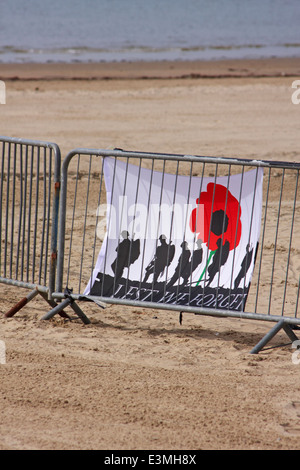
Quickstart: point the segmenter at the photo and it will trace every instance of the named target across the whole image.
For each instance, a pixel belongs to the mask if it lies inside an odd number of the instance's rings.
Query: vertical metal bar
[[[13,159],[13,171],[12,192],[11,214],[10,240],[10,251],[9,272],[9,277],[12,278],[13,276],[13,264],[14,244],[14,227],[15,219],[14,221],[15,215],[15,204],[16,182],[16,159],[17,149],[16,151],[17,144],[14,144]]]
[[[1,166],[0,185],[0,201],[1,205],[0,220],[0,234],[1,238],[0,249],[0,274],[2,274],[2,215],[4,211],[3,210],[3,192],[4,178],[5,168],[4,164],[5,158],[5,142],[3,142],[2,145],[2,159]]]
[[[120,223],[119,227],[118,240],[120,240],[120,236],[122,228],[123,219],[124,203],[125,196],[126,192],[127,178],[128,172],[128,168],[129,160],[127,156],[126,165],[125,176],[123,190],[122,206],[121,210]],[[119,243],[117,246],[116,254],[117,252],[116,259],[116,264],[115,273],[116,275],[118,271],[119,257]],[[114,276],[113,287],[113,295],[115,294],[116,278],[116,276]]]
[[[155,247],[155,253],[157,249],[157,247],[159,236],[159,231],[161,215],[161,207],[163,191],[164,186],[165,172],[165,167],[166,163],[164,159],[163,164],[162,181],[161,188],[159,206],[159,214],[157,226],[157,231]],[[152,284],[151,301],[153,301],[154,284],[156,261],[154,257],[153,275]]]
[[[144,263],[145,251],[146,244],[147,234],[149,227],[149,221],[150,217],[149,213],[150,203],[152,191],[152,187],[154,168],[154,158],[152,158],[152,163],[150,179],[149,185],[149,189],[147,207],[147,218],[145,226],[144,238],[143,249],[143,256],[141,266],[141,270],[139,284],[139,289],[140,291],[141,287],[143,276]],[[149,230],[152,230],[151,226]],[[149,234],[152,235],[152,233]]]
[[[256,292],[255,305],[254,312],[257,313],[258,300],[260,283],[261,270],[262,264],[263,250],[264,246],[264,242],[266,226],[266,222],[268,207],[268,202],[270,185],[271,169],[272,168],[269,168],[269,172],[268,179],[266,195],[265,210],[263,226],[261,244],[261,248],[259,266],[258,272],[257,287]]]
[[[268,313],[269,315],[271,308],[272,293],[274,274],[276,253],[278,236],[279,224],[280,215],[282,198],[283,189],[283,185],[285,173],[285,172],[284,168],[282,174],[281,186],[279,204],[278,208],[277,221],[275,239],[274,245],[273,260],[271,273],[270,290],[269,300]]]
[[[91,169],[92,155],[90,155],[89,162],[88,180],[87,187],[86,199],[85,210],[84,218],[83,235],[82,240],[81,259],[79,272],[78,287],[78,292],[80,292],[81,287],[82,271],[84,255],[85,238],[86,228],[87,214],[89,197],[90,181]]]
[[[195,222],[194,241],[193,239],[194,244],[195,245],[197,234],[197,230],[198,218],[201,217],[200,205],[199,203],[196,207],[196,218]],[[203,162],[202,165],[202,169],[201,182],[199,190],[198,200],[200,200],[201,192],[202,192],[203,182],[205,167],[205,162]],[[189,290],[189,302],[190,304],[191,292],[192,284],[194,284],[193,280],[193,276],[192,263],[191,264],[191,278]],[[192,257],[193,259],[194,247],[194,246],[193,247]],[[195,281],[198,282],[198,281],[199,280]]]
[[[170,245],[172,240],[172,236],[174,217],[174,209],[176,198],[176,194],[178,179],[179,161],[177,161],[177,165],[175,178],[175,182],[173,196],[172,211],[170,228],[169,239],[168,249],[167,256],[167,261],[165,277],[164,290],[164,294],[163,298],[165,298],[166,292],[166,286],[168,279],[168,269],[169,263],[170,249]]]
[[[72,151],[67,155],[62,164],[61,169],[61,186],[59,196],[56,190],[55,195],[56,203],[59,197],[59,205],[57,202],[54,207],[58,209],[58,217],[59,221],[58,234],[58,244],[57,267],[57,272],[55,284],[55,288],[57,292],[61,293],[63,290],[63,277],[64,267],[65,245],[66,217],[67,188],[68,186],[68,169],[70,161],[74,156],[76,151]],[[56,180],[56,189],[58,186]]]
[[[234,247],[236,247],[238,228],[238,222],[240,217],[241,211],[240,213],[240,208],[242,193],[244,178],[244,166],[242,166],[241,181],[240,187],[239,200],[238,202],[239,204],[237,217],[236,226],[235,236]],[[229,296],[228,309],[230,309],[231,300],[230,302],[232,288],[233,280],[233,276],[235,260],[235,250],[234,248],[233,253],[232,269],[231,276],[229,292]]]
[[[231,172],[231,165],[229,165],[228,175],[227,180],[227,187],[226,194],[224,211],[224,215],[222,227],[221,247],[219,263],[218,276],[218,280],[216,290],[216,309],[218,306],[218,295],[221,271],[222,252],[223,250],[224,233],[225,227],[225,218],[227,211],[228,197]]]
[[[59,210],[60,188],[61,155],[59,147],[55,145],[56,146],[51,147],[50,162],[51,160],[51,176],[52,174],[52,158],[54,158],[54,171],[53,180],[54,188],[52,202],[52,215],[51,238],[51,254],[49,274],[49,297],[50,299],[55,289],[55,285],[57,266],[57,253],[59,222]],[[52,182],[52,176],[51,179]]]
[[[109,219],[107,223],[107,235],[106,239],[105,256],[104,262],[103,273],[105,273],[106,267],[107,256],[109,241],[109,236],[111,229],[112,212],[110,209],[109,218]],[[114,170],[112,186],[111,190],[110,201],[106,201],[108,202],[106,203],[113,204],[114,191],[115,181],[116,169],[117,159],[118,158],[114,157]],[[104,287],[104,281],[102,284],[101,290],[101,294],[103,297]]]
[[[257,166],[256,171],[255,179],[254,192],[252,204],[250,224],[248,240],[248,244],[249,246],[250,242],[252,230],[253,217],[255,204],[256,194],[257,183],[258,175],[258,168]],[[246,269],[246,265],[245,268],[244,278],[243,285],[243,300],[245,297],[244,298],[245,293],[246,275],[247,274]],[[244,300],[241,304],[241,310],[243,310],[245,301],[244,303]],[[256,246],[253,250],[254,257],[255,255]],[[248,260],[249,253],[247,251],[246,258]],[[247,261],[246,264],[247,266]]]
[[[45,253],[43,265],[44,268],[43,283],[46,284],[48,280],[48,267],[49,245],[49,239],[50,241],[50,250],[51,248],[50,230],[51,214],[51,210],[52,178],[52,148],[51,147],[47,153],[46,148],[44,157],[45,159],[45,164],[44,168],[45,172],[44,177],[46,181],[45,190],[46,190],[47,198],[46,218],[45,247]],[[48,177],[47,174],[47,157],[48,159]]]
[[[28,224],[27,232],[28,236],[27,241],[27,260],[26,273],[27,277],[26,278],[27,282],[29,281],[30,271],[31,249],[31,224],[32,208],[33,186],[34,163],[34,148],[35,147],[31,146],[30,168],[30,175],[29,196],[28,218]],[[33,258],[32,261],[33,263]]]
[[[34,224],[33,245],[33,251],[32,272],[32,281],[34,284],[35,280],[36,260],[37,246],[37,242],[36,244],[37,238],[38,221],[39,203],[39,186],[40,164],[40,149],[38,146],[37,151],[37,156],[36,181],[35,202],[35,215]]]
[[[39,264],[39,270],[38,279],[39,284],[41,284],[44,255],[45,235],[45,227],[47,220],[46,214],[47,202],[46,203],[47,197],[46,172],[46,161],[45,150],[47,149],[44,149],[43,164],[43,195],[42,212],[42,216],[41,239],[40,245]],[[39,193],[38,195],[38,205],[40,206],[39,202],[40,200]],[[39,174],[38,181],[40,177],[40,175]]]
[[[188,187],[187,202],[186,212],[185,216],[184,227],[184,233],[183,242],[187,241],[185,239],[186,229],[188,221],[188,209],[190,201],[191,183],[192,178],[192,174],[193,162],[190,162],[189,183]],[[179,282],[181,274],[182,264],[182,257],[181,260],[179,268],[179,278],[176,291],[176,303],[178,302],[179,286]],[[193,257],[194,245],[191,254],[190,270],[192,271],[192,261]],[[190,283],[189,292],[191,288],[191,281]],[[189,296],[189,303],[190,301],[190,294]]]
[[[212,202],[211,208],[210,219],[209,232],[207,245],[206,262],[206,267],[204,273],[204,279],[203,294],[205,290],[207,278],[206,279],[208,267],[210,260],[210,258],[213,253],[212,250],[209,255],[209,249],[211,234],[212,218],[214,205],[215,199],[216,184],[218,171],[218,163],[216,163],[215,168],[214,184]],[[203,309],[204,301],[204,295],[202,297],[202,307]]]
[[[138,180],[136,191],[134,209],[133,220],[132,229],[131,240],[129,251],[129,261],[128,266],[127,277],[125,287],[125,291],[127,294],[129,276],[131,263],[130,263],[132,251],[132,244],[134,240],[135,233],[134,232],[135,226],[136,210],[138,198],[140,181],[141,169],[142,160],[140,157],[139,161]]]
[[[290,258],[291,250],[293,234],[294,224],[296,206],[297,196],[298,183],[299,175],[299,169],[296,175],[296,181],[294,199],[292,215],[291,224],[290,234],[289,245],[287,261],[286,274],[285,280],[283,297],[282,310],[282,315],[284,315],[284,310],[286,295],[287,285],[288,281],[288,277]]]
[[[23,203],[23,216],[21,224],[22,226],[22,238],[21,259],[21,279],[23,282],[24,278],[24,272],[25,266],[24,262],[25,256],[25,246],[26,236],[28,236],[28,234],[26,234],[26,224],[27,202],[27,190],[28,168],[28,145],[25,145],[24,177]]]
[[[92,259],[90,274],[90,279],[92,279],[94,269],[95,265],[95,253],[97,237],[98,215],[99,216],[98,211],[99,213],[99,207],[101,203],[102,186],[103,178],[103,173],[104,171],[103,166],[104,158],[101,159],[102,164],[100,182],[98,195],[98,199],[96,215],[95,231],[94,236],[93,252]]]
[[[72,245],[74,228],[75,212],[77,196],[78,180],[79,170],[81,157],[78,153],[77,166],[76,177],[76,181],[74,190],[73,207],[72,219],[70,233],[69,253],[68,256],[68,265],[67,269],[66,286],[70,285],[69,284],[69,279],[70,269],[71,259]]]
[[[19,158],[20,172],[20,198],[19,211],[18,232],[17,252],[16,259],[16,270],[15,268],[16,273],[15,275],[17,280],[19,278],[18,273],[19,275],[19,266],[20,248],[20,246],[22,250],[21,236],[22,226],[22,213],[24,205],[23,184],[23,148],[21,144],[20,147],[20,154]],[[22,271],[21,273],[21,279],[22,277]]]
[[[6,209],[5,230],[5,236],[4,257],[4,274],[3,272],[4,277],[7,277],[7,248],[9,232],[8,233],[9,213],[9,209],[10,187],[10,170],[11,150],[11,146],[10,142],[8,146],[7,163],[7,174],[6,195]]]

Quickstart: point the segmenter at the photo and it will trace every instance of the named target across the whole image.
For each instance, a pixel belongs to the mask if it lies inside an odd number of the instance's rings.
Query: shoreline
[[[206,61],[165,61],[137,62],[59,63],[6,63],[0,64],[0,79],[10,81],[23,80],[98,80],[163,79],[184,79],[243,78],[284,77],[295,77],[300,76],[300,57],[298,58],[242,59]]]

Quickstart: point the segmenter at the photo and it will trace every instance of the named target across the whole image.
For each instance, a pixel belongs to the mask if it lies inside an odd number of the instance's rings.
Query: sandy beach
[[[203,317],[185,313],[181,325],[176,312],[112,306],[103,310],[91,303],[82,307],[92,322],[86,326],[77,320],[70,322],[59,317],[47,322],[40,320],[49,307],[39,295],[12,318],[1,315],[26,294],[26,290],[0,284],[1,307],[0,324],[0,340],[6,343],[6,364],[0,364],[0,450],[97,450],[238,450],[243,449],[290,450],[299,449],[300,425],[299,365],[292,362],[293,349],[286,335],[281,331],[259,355],[249,355],[250,351],[271,327],[268,323],[255,320]],[[63,158],[73,148],[100,148],[247,158],[299,162],[300,105],[292,104],[293,80],[300,80],[300,59],[270,59],[205,62],[183,62],[71,64],[0,64],[0,78],[6,84],[6,105],[0,105],[1,135],[54,142],[60,146]]]

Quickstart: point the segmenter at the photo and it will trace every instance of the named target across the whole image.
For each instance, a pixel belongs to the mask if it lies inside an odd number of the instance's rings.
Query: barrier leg
[[[83,322],[84,324],[88,324],[91,322],[90,321],[76,303],[69,297],[68,298],[64,300],[59,304],[58,304],[51,310],[42,317],[42,320],[48,320],[54,317],[56,314],[61,313],[64,308],[70,305],[71,307],[78,316]]]
[[[22,299],[7,312],[3,315],[8,318],[11,317],[20,310],[29,302],[39,293],[38,289],[34,289],[34,290],[30,292],[27,296]]]
[[[46,301],[52,308],[56,307],[58,305],[54,300],[48,299],[47,294],[40,292],[40,293],[42,296]],[[69,315],[62,310],[57,313],[63,318],[67,319],[71,320],[70,319]]]
[[[286,323],[285,319],[281,319],[279,322],[274,325],[274,326],[250,352],[252,354],[258,354],[265,345],[282,329],[283,329],[291,340],[292,341],[298,340],[297,336],[295,334],[288,324]]]
[[[72,300],[72,299],[69,298],[64,300],[59,304],[58,304],[48,312],[42,317],[42,320],[48,320],[54,317],[56,314],[61,312],[66,307],[71,304]]]
[[[91,323],[87,316],[84,313],[80,308],[75,302],[73,302],[69,305],[83,322],[85,324],[89,324]]]
[[[283,326],[283,328],[287,335],[290,339],[293,342],[298,340],[298,338],[288,323],[285,323]]]
[[[53,308],[58,305],[55,301],[49,300],[44,292],[40,292],[37,288],[32,291],[25,297],[12,307],[9,311],[4,314],[5,317],[8,318],[12,317],[19,311],[34,298],[35,298],[37,294],[40,294],[48,303]],[[70,317],[63,311],[59,311],[61,312],[58,312],[61,317],[68,319],[70,319]]]

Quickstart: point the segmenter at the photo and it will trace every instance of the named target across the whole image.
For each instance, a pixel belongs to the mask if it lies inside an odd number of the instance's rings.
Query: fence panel
[[[0,156],[1,160],[0,193],[1,206],[0,213],[0,228],[1,236],[0,259],[0,282],[19,287],[34,289],[33,293],[28,297],[27,301],[38,292],[50,300],[55,284],[57,247],[58,214],[59,200],[61,155],[58,146],[52,143],[5,137],[0,137]]]
[[[85,149],[77,149],[69,153],[62,165],[58,269],[54,298],[115,303],[212,315],[277,321],[284,319],[285,324],[300,324],[299,312],[300,264],[298,237],[300,226],[298,189],[300,164],[221,158]],[[149,262],[154,238],[157,247],[163,243],[159,237],[163,232],[170,251],[172,240],[178,238],[173,259],[155,279],[155,268]],[[124,261],[118,251],[121,241],[131,240],[128,250],[133,253],[133,240],[139,239],[139,260]],[[191,266],[192,255],[196,254],[197,246],[202,248],[202,261],[194,275]],[[189,255],[189,275],[178,267],[185,255]],[[178,209],[185,199],[187,209],[181,213],[182,230],[178,228]],[[143,191],[150,196],[144,198],[142,208],[140,197]],[[150,218],[156,234],[149,233]],[[232,219],[232,211],[236,204],[237,214]],[[183,200],[178,197],[181,190],[185,194]],[[159,284],[163,290],[155,297]],[[113,202],[115,196],[119,201],[118,208]],[[116,256],[115,265],[111,261],[113,252]],[[137,266],[139,274],[132,278]],[[212,213],[207,217],[207,206]],[[133,173],[136,179],[130,179]],[[122,273],[117,268],[118,262]]]

